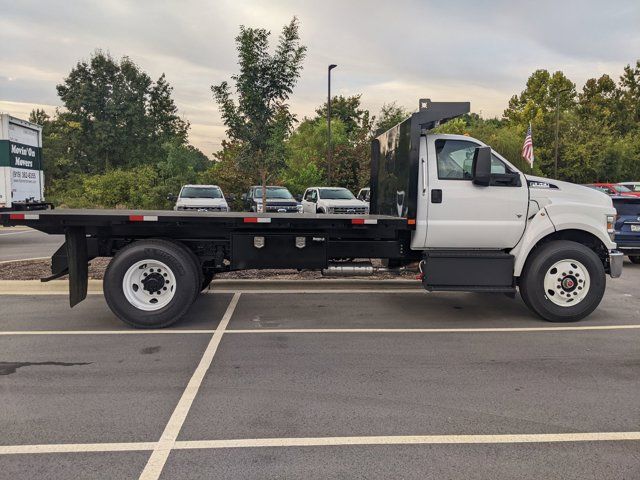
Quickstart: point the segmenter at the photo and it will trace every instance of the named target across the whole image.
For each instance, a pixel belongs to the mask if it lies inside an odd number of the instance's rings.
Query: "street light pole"
[[[561,94],[570,90],[570,88],[564,88],[566,89],[559,90],[556,94],[556,114],[555,137],[555,149],[554,172],[554,178],[558,178],[558,161],[559,139],[559,104],[560,94]]]
[[[331,70],[338,66],[335,64],[330,64],[328,67],[328,89],[327,112],[327,171],[328,183],[331,187],[331,176],[332,158],[333,156],[331,136]]]

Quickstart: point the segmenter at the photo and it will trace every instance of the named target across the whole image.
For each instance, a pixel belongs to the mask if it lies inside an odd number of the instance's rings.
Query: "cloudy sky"
[[[443,101],[470,100],[474,111],[486,116],[500,115],[511,95],[521,91],[529,74],[538,68],[564,71],[579,87],[589,78],[606,72],[618,76],[624,65],[640,59],[640,2],[636,0],[583,1],[517,0],[388,0],[384,1],[296,0],[259,1],[255,0],[45,0],[0,0],[0,110],[25,118],[34,106],[52,111],[60,104],[55,87],[76,63],[99,47],[117,57],[128,55],[155,79],[164,72],[174,88],[174,95],[181,115],[192,123],[190,141],[209,155],[219,148],[225,130],[211,96],[210,85],[229,78],[236,68],[236,54],[233,40],[240,24],[268,28],[275,36],[294,14],[300,19],[302,39],[308,50],[303,73],[290,104],[299,116],[310,115],[326,96],[326,65],[332,62],[339,65],[333,74],[333,91],[346,95],[362,93],[364,106],[376,112],[384,102],[394,101],[413,110],[421,96]]]

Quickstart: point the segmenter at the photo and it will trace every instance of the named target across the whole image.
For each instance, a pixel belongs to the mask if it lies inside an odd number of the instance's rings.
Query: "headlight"
[[[297,205],[297,212],[299,213],[303,213],[303,205],[299,204],[301,205]]]
[[[606,216],[607,228],[607,233],[608,233],[611,240],[613,241],[615,236],[615,224],[616,216],[614,215],[608,215]]]
[[[332,214],[335,212],[335,207],[329,207],[328,206],[327,213]]]

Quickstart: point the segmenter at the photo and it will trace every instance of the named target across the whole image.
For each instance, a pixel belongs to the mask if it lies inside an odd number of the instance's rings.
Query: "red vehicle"
[[[640,197],[640,191],[638,192],[633,191],[626,186],[612,183],[595,183],[584,185],[586,186],[603,192],[611,196]]]

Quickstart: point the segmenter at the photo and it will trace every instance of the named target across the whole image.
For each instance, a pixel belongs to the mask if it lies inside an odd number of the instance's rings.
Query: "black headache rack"
[[[88,262],[95,257],[111,257],[127,244],[140,239],[161,238],[179,241],[195,253],[204,270],[212,272],[258,268],[322,269],[327,267],[330,260],[359,257],[381,258],[403,262],[411,260],[410,240],[411,228],[405,218],[373,215],[262,214],[235,212],[147,211],[110,210],[70,210],[59,209],[39,212],[12,212],[0,214],[2,226],[25,225],[45,233],[65,235],[65,242],[52,257],[52,276],[41,280],[47,281],[69,274],[70,306],[77,304],[86,297],[88,280]]]
[[[404,121],[388,130],[372,141],[370,193],[370,210],[372,214],[388,215],[415,219],[417,207],[420,137],[430,130],[447,121],[470,112],[470,102],[432,102],[428,99],[420,99],[419,110]]]

